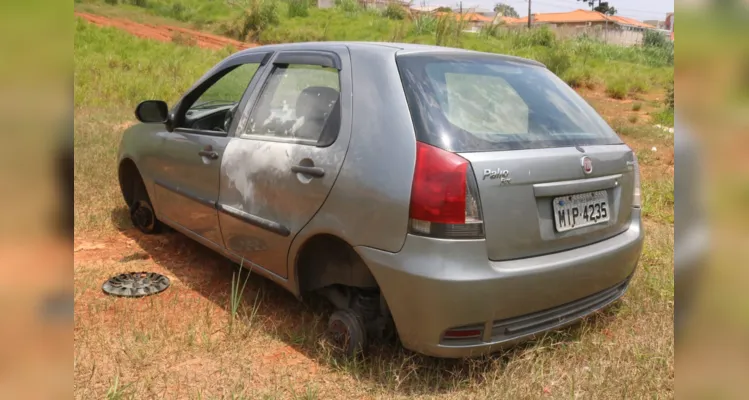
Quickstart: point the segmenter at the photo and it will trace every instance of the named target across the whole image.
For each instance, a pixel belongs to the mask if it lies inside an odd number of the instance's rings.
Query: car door
[[[350,137],[352,89],[349,52],[345,46],[328,45],[328,51],[280,51],[272,61],[261,90],[257,93],[238,124],[236,139],[226,148],[221,165],[221,178],[218,209],[221,228],[226,248],[240,257],[281,277],[287,277],[287,254],[293,238],[312,218],[321,206],[332,187],[342,165]]]
[[[163,132],[155,174],[154,185],[159,218],[181,230],[190,232],[207,241],[209,245],[222,248],[223,242],[218,224],[216,206],[219,189],[219,173],[221,160],[226,147],[232,136],[233,119],[229,118],[240,105],[244,95],[268,54],[252,54],[228,59],[207,73],[175,107],[170,117],[171,130]]]

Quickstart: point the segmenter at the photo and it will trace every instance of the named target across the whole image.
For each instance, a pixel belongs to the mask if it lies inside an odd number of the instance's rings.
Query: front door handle
[[[318,178],[324,177],[325,172],[323,168],[317,167],[297,165],[291,166],[291,171],[295,173],[302,173],[302,174]]]
[[[209,146],[205,146],[203,150],[199,151],[198,154],[203,157],[205,157],[209,159],[214,160],[218,159],[219,156],[217,152],[213,151],[213,150],[212,146],[208,145]]]

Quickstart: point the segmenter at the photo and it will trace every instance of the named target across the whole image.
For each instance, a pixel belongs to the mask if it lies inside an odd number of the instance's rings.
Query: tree
[[[608,1],[603,2],[600,0],[576,0],[586,2],[590,6],[592,10],[603,13],[603,14],[613,16],[618,12],[615,7],[609,5]]]
[[[606,15],[612,16],[616,14],[617,12],[616,8],[612,6],[609,6],[608,2],[602,2],[596,7],[592,10],[602,13]]]
[[[497,3],[494,7],[494,12],[503,16],[508,17],[519,18],[519,14],[517,12],[512,6],[502,3]]]

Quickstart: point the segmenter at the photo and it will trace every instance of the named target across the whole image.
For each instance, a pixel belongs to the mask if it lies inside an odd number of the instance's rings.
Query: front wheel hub
[[[133,207],[131,213],[131,217],[134,225],[139,228],[144,230],[148,230],[152,228],[154,224],[155,217],[153,211],[150,206],[146,203],[142,201],[138,201]]]

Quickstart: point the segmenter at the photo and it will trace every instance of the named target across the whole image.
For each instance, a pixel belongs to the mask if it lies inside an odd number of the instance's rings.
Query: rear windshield
[[[454,152],[466,152],[594,145],[618,144],[622,141],[592,107],[561,80],[545,68],[490,55],[460,54],[403,54],[396,58],[416,131],[417,140]]]

